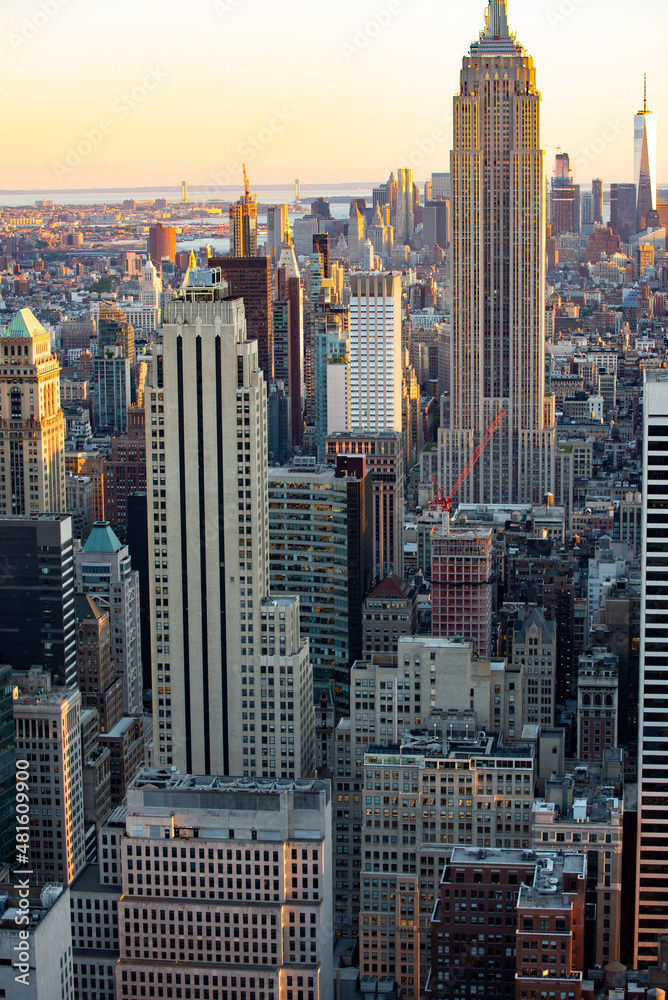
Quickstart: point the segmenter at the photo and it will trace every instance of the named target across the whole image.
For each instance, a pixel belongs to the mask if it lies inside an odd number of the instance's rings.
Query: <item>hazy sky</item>
[[[0,167],[0,189],[73,188],[178,184],[184,177],[192,184],[241,184],[241,159],[245,157],[252,182],[274,184],[301,178],[302,183],[384,180],[392,169],[413,163],[416,180],[449,166],[451,98],[457,89],[461,58],[484,23],[485,0],[465,4],[457,0],[284,0],[1,0],[0,27],[5,95],[1,106],[4,123]],[[633,175],[633,116],[642,102],[642,73],[647,69],[649,102],[659,121],[658,180],[668,182],[668,93],[658,39],[666,36],[668,16],[664,0],[541,0],[509,0],[509,22],[535,62],[543,101],[544,138],[550,170],[557,145],[577,159],[577,180],[628,181]]]

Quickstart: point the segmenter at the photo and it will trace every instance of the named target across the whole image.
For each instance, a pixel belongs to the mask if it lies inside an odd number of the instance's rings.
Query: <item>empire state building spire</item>
[[[472,45],[472,51],[482,51],[489,54],[497,54],[508,55],[520,53],[523,49],[517,44],[514,33],[510,31],[508,24],[506,0],[490,0],[485,17],[485,29],[480,33],[479,41]]]
[[[489,7],[486,16],[486,20],[485,37],[498,39],[510,37],[507,20],[507,5],[506,0],[490,0]]]

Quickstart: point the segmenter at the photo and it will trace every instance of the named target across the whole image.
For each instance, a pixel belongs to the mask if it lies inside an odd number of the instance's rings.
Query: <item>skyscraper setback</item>
[[[451,154],[452,258],[452,326],[448,420],[439,435],[439,479],[448,493],[488,427],[503,408],[506,412],[489,446],[460,491],[463,502],[539,502],[552,485],[554,457],[554,403],[545,393],[544,303],[545,275],[545,227],[544,154],[541,148],[541,104],[533,62],[508,29],[506,0],[491,0],[484,30],[463,61],[459,94],[455,97],[453,149]]]
[[[235,774],[285,778],[310,776],[314,769],[314,717],[308,642],[300,637],[298,598],[269,598],[266,388],[258,362],[258,344],[247,337],[243,301],[229,298],[229,288],[218,269],[189,269],[179,298],[167,304],[162,356],[155,365],[146,422],[149,501],[153,683],[156,763],[202,774]],[[270,706],[261,716],[255,712],[255,698]]]

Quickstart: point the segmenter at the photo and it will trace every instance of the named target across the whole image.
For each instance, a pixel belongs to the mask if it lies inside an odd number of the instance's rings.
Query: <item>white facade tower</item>
[[[161,355],[155,356],[147,412],[147,475],[150,566],[155,764],[176,766],[189,773],[287,778],[312,776],[314,768],[314,715],[308,641],[300,639],[298,598],[269,596],[266,388],[258,361],[257,342],[247,339],[243,301],[228,298],[229,291],[219,269],[189,269],[180,297],[167,304]]]
[[[401,275],[397,272],[352,273],[350,280],[350,423],[352,430],[373,434],[381,432],[402,430],[401,388],[402,384],[401,343]]]
[[[645,968],[658,962],[658,936],[665,933],[665,916],[668,899],[668,815],[665,804],[668,793],[668,739],[666,727],[666,678],[668,674],[668,582],[666,578],[666,563],[668,559],[668,511],[666,507],[666,477],[668,470],[668,374],[664,371],[646,371],[643,398],[643,413],[642,568],[642,584],[640,618],[640,647],[638,763],[638,820],[637,847],[635,968]]]

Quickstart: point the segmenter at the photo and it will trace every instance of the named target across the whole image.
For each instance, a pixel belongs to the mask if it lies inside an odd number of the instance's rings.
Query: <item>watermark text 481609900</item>
[[[14,873],[14,890],[18,897],[18,914],[15,921],[18,928],[18,943],[14,946],[13,965],[17,972],[15,982],[26,986],[30,986],[30,884],[33,873],[30,864],[30,826],[29,761],[19,759],[16,763],[16,822],[15,826],[16,866]]]

